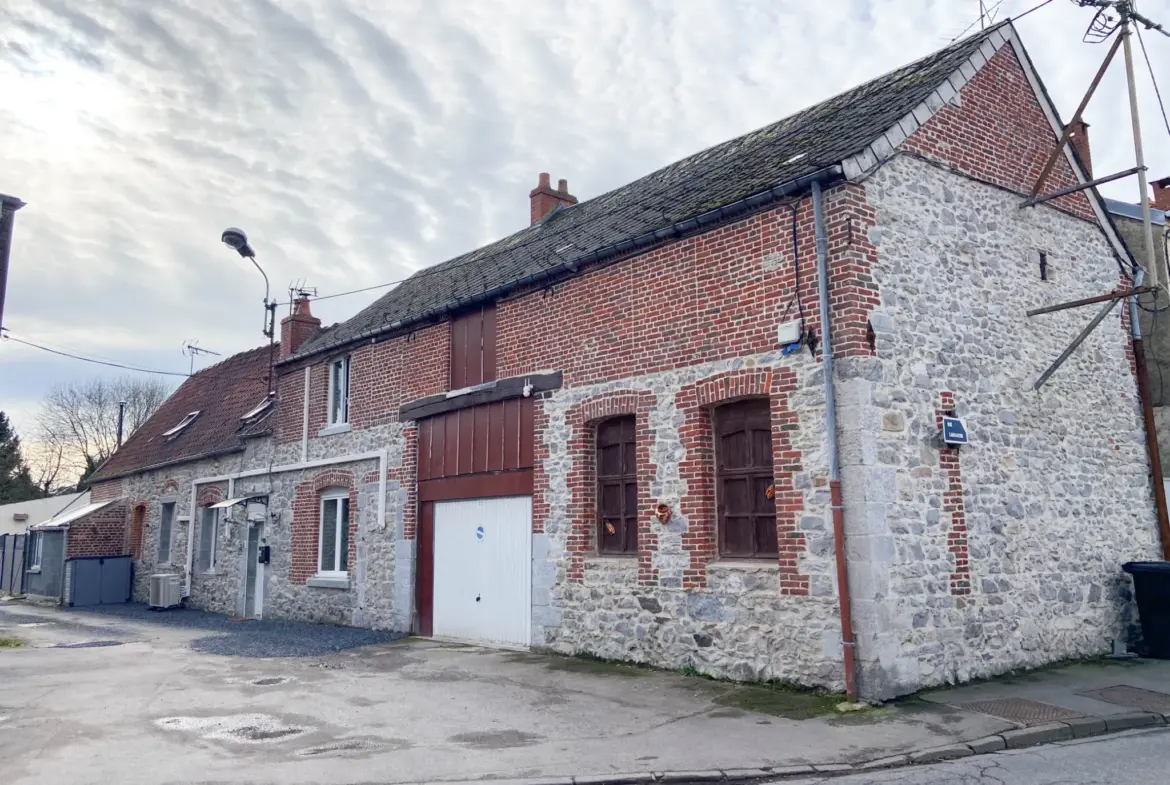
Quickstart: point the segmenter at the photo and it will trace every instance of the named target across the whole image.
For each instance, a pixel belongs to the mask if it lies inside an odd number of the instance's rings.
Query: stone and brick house
[[[544,174],[531,194],[532,224],[510,237],[420,272],[348,321],[322,330],[303,300],[282,324],[276,398],[258,427],[239,420],[266,395],[254,385],[224,414],[223,452],[152,466],[114,456],[95,488],[141,508],[141,574],[153,573],[163,504],[174,503],[171,562],[177,570],[191,515],[234,502],[234,522],[220,529],[214,575],[194,575],[189,602],[218,610],[331,621],[701,670],[719,676],[841,689],[852,658],[862,697],[885,698],[923,687],[1105,650],[1127,633],[1133,605],[1120,563],[1160,553],[1125,316],[1117,309],[1038,394],[1030,385],[1081,325],[1071,311],[1028,319],[1026,309],[1128,286],[1132,261],[1094,189],[1026,209],[1019,207],[1063,126],[1011,24],[1006,22],[765,128],[700,153],[604,195],[580,202]],[[130,454],[203,404],[168,405],[123,448]],[[263,540],[272,551],[248,608],[248,542]],[[952,412],[965,419],[971,442],[961,449],[940,444],[940,417]],[[1049,180],[1053,189],[1087,180],[1072,149]],[[216,366],[218,375],[259,375],[250,352]],[[835,535],[834,505],[842,509],[843,536]]]

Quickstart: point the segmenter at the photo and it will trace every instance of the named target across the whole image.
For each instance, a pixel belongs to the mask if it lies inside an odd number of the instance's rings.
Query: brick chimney
[[[1170,177],[1166,177],[1152,183],[1152,206],[1157,209],[1170,212]]]
[[[1093,180],[1091,153],[1088,132],[1089,125],[1082,120],[1078,120],[1075,124],[1072,125],[1073,130],[1070,138],[1070,142],[1075,148],[1089,180]]]
[[[293,305],[293,312],[281,320],[281,335],[280,358],[284,359],[292,355],[321,327],[321,320],[311,315],[309,300],[307,295],[301,295]]]
[[[531,224],[536,224],[555,209],[562,206],[566,207],[577,204],[577,198],[568,193],[567,180],[563,179],[559,180],[557,189],[553,190],[550,184],[550,174],[540,172],[538,186],[530,192],[530,208]]]

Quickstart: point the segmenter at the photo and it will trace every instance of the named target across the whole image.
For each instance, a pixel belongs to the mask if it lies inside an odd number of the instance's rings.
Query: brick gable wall
[[[920,154],[984,181],[1024,194],[1029,194],[1057,140],[1011,44],[1005,44],[961,90],[961,106],[946,105],[902,144],[901,149]],[[1051,200],[1050,205],[1089,221],[1097,221],[1084,192]],[[1041,192],[1048,193],[1078,182],[1063,153]]]

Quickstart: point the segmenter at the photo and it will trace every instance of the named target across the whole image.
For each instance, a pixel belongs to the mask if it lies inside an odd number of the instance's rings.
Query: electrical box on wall
[[[801,319],[797,319],[781,323],[778,327],[777,332],[777,343],[783,346],[797,343],[801,340],[803,333],[803,323]]]

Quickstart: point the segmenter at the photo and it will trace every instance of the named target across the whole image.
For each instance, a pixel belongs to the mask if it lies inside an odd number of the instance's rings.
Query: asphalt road
[[[1151,785],[1168,782],[1170,763],[1170,728],[1161,728],[1063,743],[1004,753],[978,756],[940,764],[828,779],[813,779],[801,781],[807,783],[832,783],[836,785]]]

